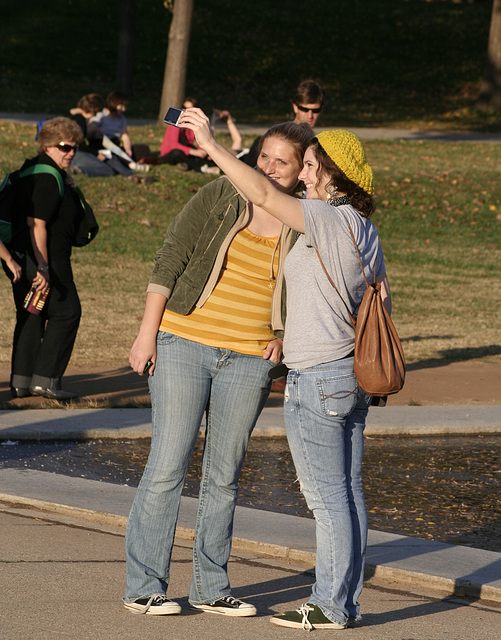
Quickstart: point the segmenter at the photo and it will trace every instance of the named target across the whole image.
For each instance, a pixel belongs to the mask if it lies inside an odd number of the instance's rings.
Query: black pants
[[[173,150],[159,158],[159,164],[165,164],[163,163],[174,165],[180,163],[186,163],[190,169],[200,172],[202,166],[207,163],[207,159],[194,156],[188,155],[179,149],[173,149]]]
[[[29,290],[36,271],[36,265],[27,257],[26,268],[23,268],[23,275],[20,281],[12,284],[14,299],[16,307],[16,323],[13,342],[11,376],[11,386],[28,388],[31,384],[40,384],[44,386],[57,387],[70,359],[78,329],[81,315],[81,306],[74,282],[71,266],[69,259],[50,264],[50,292],[41,315],[35,315],[28,312],[23,308],[24,299]]]

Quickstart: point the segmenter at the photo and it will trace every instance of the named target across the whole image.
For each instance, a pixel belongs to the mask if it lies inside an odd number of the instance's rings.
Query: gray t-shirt
[[[284,361],[290,369],[304,368],[340,359],[348,355],[354,349],[354,329],[347,310],[340,297],[325,275],[315,250],[318,249],[327,270],[347,305],[356,313],[366,288],[359,261],[350,233],[348,221],[352,229],[360,254],[368,282],[372,282],[377,257],[377,276],[385,273],[384,258],[376,228],[370,220],[361,216],[351,205],[331,206],[321,200],[301,200],[305,219],[305,234],[301,235],[285,260],[284,270],[287,288],[287,314],[284,343]]]

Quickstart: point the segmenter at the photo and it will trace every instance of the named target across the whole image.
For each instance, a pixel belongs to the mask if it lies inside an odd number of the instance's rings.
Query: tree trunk
[[[181,107],[184,96],[186,80],[186,68],[194,0],[175,0],[174,5],[172,22],[169,32],[169,41],[164,76],[163,87],[158,122],[161,123],[167,111],[170,106]]]
[[[134,42],[134,24],[135,0],[120,0],[119,19],[119,41],[118,46],[117,69],[116,89],[124,93],[130,98],[133,88],[133,64]]]
[[[494,0],[493,5],[488,46],[487,59],[483,82],[481,86],[479,98],[477,104],[479,108],[491,110],[497,110],[501,109],[501,0]]]

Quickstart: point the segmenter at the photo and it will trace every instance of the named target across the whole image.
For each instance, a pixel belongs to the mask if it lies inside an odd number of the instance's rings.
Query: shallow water
[[[406,535],[497,551],[501,551],[500,500],[499,481],[501,436],[479,436],[465,437],[446,436],[419,438],[403,437],[365,438],[364,483],[370,528]],[[0,467],[35,469],[137,487],[149,450],[150,440],[124,441],[65,442],[45,444],[0,445]],[[240,482],[239,505],[307,517],[311,517],[300,491],[286,439],[270,439],[252,438]],[[186,479],[184,495],[197,496],[204,442],[199,440]]]

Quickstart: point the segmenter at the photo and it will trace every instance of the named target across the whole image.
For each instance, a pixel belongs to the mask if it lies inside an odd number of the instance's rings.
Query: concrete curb
[[[0,410],[0,442],[16,441],[41,442],[72,440],[115,439],[132,440],[151,437],[151,412],[150,408],[134,409],[46,409]],[[501,413],[499,405],[454,405],[450,406],[400,406],[370,409],[365,433],[367,437],[392,436],[417,436],[501,434]],[[262,413],[253,433],[253,437],[286,437],[282,406],[267,406]]]
[[[424,589],[439,592],[451,596],[469,597],[501,604],[501,588],[477,583],[467,579],[461,580],[427,574],[399,568],[366,562],[365,580],[375,580],[381,583],[396,583],[416,589]],[[123,529],[125,534],[127,516],[108,513],[19,496],[0,493],[0,503],[10,504],[14,507],[28,507],[44,513],[57,515],[95,525]],[[315,564],[315,552],[298,549],[278,544],[247,539],[242,537],[233,536],[232,553],[238,552],[276,561],[312,571]],[[178,526],[176,530],[176,542],[191,542],[194,538],[194,528]]]

